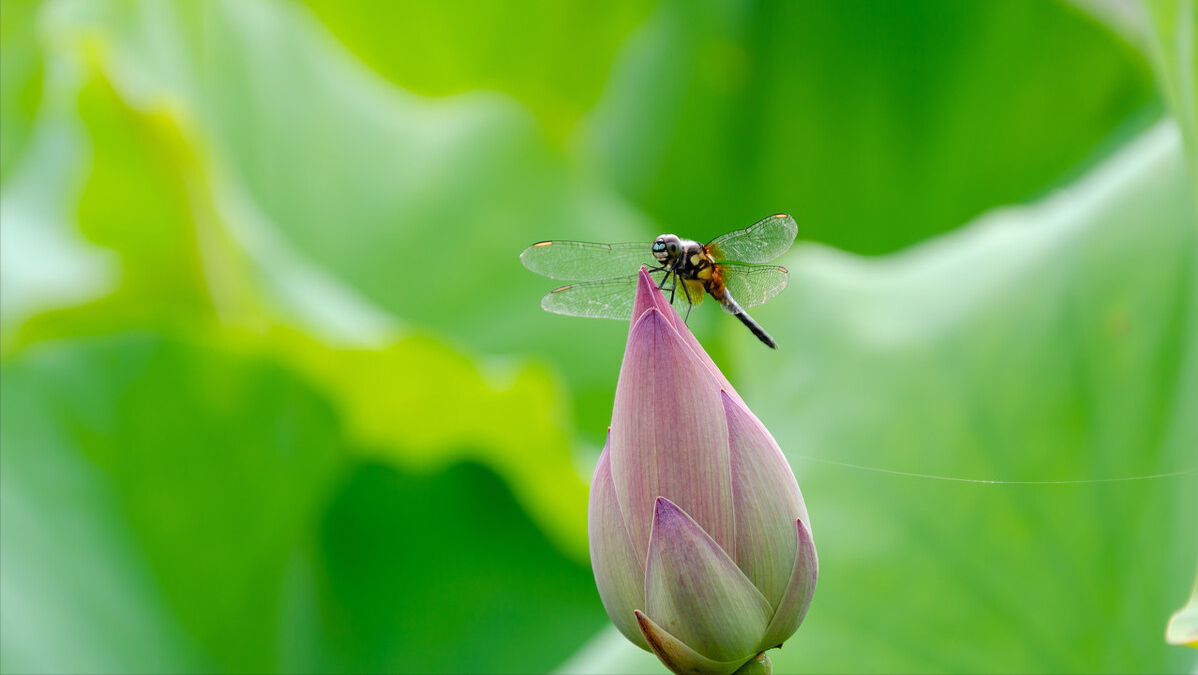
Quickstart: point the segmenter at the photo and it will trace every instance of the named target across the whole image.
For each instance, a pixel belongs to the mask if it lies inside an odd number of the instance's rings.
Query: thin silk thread
[[[934,475],[872,467],[813,457],[798,455],[793,455],[795,458],[861,470],[909,477],[965,483],[1019,485],[1063,485],[1126,482],[1169,478],[1187,475],[1198,474],[1198,468],[1191,468],[1165,473],[1141,476],[1072,480],[1030,481],[1013,481],[976,479]]]

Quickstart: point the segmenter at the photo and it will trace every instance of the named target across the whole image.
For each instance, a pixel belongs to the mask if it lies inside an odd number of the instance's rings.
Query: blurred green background
[[[606,431],[627,325],[544,314],[537,302],[554,283],[523,270],[517,254],[535,240],[646,241],[665,231],[704,240],[782,210],[800,222],[789,290],[753,313],[783,347],[767,351],[738,323],[704,307],[690,326],[788,454],[810,509],[822,565],[818,590],[804,627],[773,658],[779,672],[1192,672],[1198,652],[1164,644],[1165,622],[1188,598],[1198,560],[1198,473],[1135,481],[1068,483],[1172,473],[1198,467],[1198,94],[1194,0],[823,1],[467,2],[3,0],[0,13],[0,672],[665,672],[610,628],[591,579],[586,548],[586,485]],[[968,483],[875,470],[1017,483]]]

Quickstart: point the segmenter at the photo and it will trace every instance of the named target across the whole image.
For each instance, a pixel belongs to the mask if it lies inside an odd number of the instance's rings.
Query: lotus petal
[[[643,313],[631,331],[617,387],[611,427],[610,458],[613,482],[638,559],[645,559],[656,499],[661,495],[677,501],[720,545],[734,552],[735,540],[727,425],[718,390],[710,375],[660,311],[652,307]]]
[[[797,521],[797,553],[787,589],[772,619],[759,648],[763,650],[779,646],[795,632],[805,617],[812,598],[818,575],[818,560],[816,550],[809,531],[802,520]]]
[[[634,608],[645,607],[643,559],[637,558],[626,530],[611,478],[609,458],[610,449],[606,445],[599,458],[591,488],[588,511],[589,549],[597,587],[606,611],[614,624],[630,641],[645,649],[649,648],[637,626],[633,613]]]
[[[646,310],[653,308],[658,309],[680,336],[684,344],[691,350],[717,383],[718,387],[726,391],[740,402],[739,395],[687,327],[682,319],[666,299],[663,292],[658,289],[646,270],[641,267],[632,315],[634,323]]]
[[[716,661],[746,660],[758,652],[757,648],[775,611],[728,555],[692,518],[667,498],[661,497],[656,502],[645,580],[646,614],[699,654]]]
[[[741,570],[775,608],[779,605],[790,579],[796,552],[794,521],[798,519],[807,522],[808,516],[797,482],[779,447],[764,426],[749,414],[745,407],[725,392],[720,392],[728,425],[737,542],[735,559]]]

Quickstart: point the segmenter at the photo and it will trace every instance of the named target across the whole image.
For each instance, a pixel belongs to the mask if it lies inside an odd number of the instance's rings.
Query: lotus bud
[[[596,467],[589,503],[590,554],[600,596],[611,620],[629,641],[654,653],[674,673],[769,672],[769,663],[763,652],[785,642],[801,624],[812,598],[818,567],[807,511],[793,473],[770,433],[747,407],[642,268],[607,442]]]

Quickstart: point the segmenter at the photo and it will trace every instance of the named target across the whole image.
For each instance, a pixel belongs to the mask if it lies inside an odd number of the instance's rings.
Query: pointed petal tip
[[[620,375],[622,381],[626,376],[639,378],[653,389],[653,400],[660,400],[659,384],[654,378],[654,374],[662,371],[675,372],[679,369],[684,369],[678,376],[688,386],[719,386],[723,383],[709,375],[702,358],[691,348],[675,322],[680,320],[677,314],[670,306],[658,307],[651,304],[643,310],[634,309],[634,320],[630,328]],[[617,405],[619,397],[619,383],[617,389]],[[651,292],[661,295],[655,288]]]
[[[665,320],[659,309],[650,304],[642,310],[634,310],[633,330],[634,329],[652,317],[653,321]]]
[[[738,394],[694,336],[685,322],[655,283],[646,268],[642,266],[639,273],[637,287],[632,315],[634,325],[647,309],[656,308],[674,329],[680,339],[717,381],[718,386],[725,389],[733,398],[739,398]]]
[[[627,375],[639,378],[656,389],[652,382],[653,374],[659,370],[680,367],[685,362],[701,363],[689,349],[673,323],[670,315],[677,316],[671,308],[659,308],[650,303],[644,309],[634,308],[634,319],[630,327],[624,358],[621,368],[621,381]],[[619,399],[619,384],[616,392]]]
[[[663,531],[674,528],[680,517],[685,518],[689,518],[679,507],[667,498],[663,496],[658,496],[654,502],[653,523],[659,531]]]
[[[672,502],[667,498],[663,496],[658,496],[655,500],[654,507],[655,511],[655,515],[659,513],[674,512],[680,511],[680,509]]]
[[[812,532],[808,525],[800,518],[797,521],[799,548],[800,555],[804,553],[810,556],[814,564],[818,567],[818,562],[814,545]]]
[[[803,575],[808,583],[809,592],[807,601],[810,602],[810,595],[814,588],[818,575],[818,557],[810,529],[801,518],[796,520],[797,527],[798,543],[796,554],[796,569],[802,564],[807,570]]]
[[[653,529],[657,531],[657,537],[670,536],[682,529],[696,528],[703,533],[703,537],[711,537],[694,518],[671,500],[663,496],[658,496],[654,501],[653,524]],[[712,541],[713,545],[719,546],[719,542]]]
[[[639,317],[650,308],[656,308],[660,311],[667,307],[662,303],[664,299],[646,268],[643,266],[639,269],[636,294],[634,299],[633,318]]]

